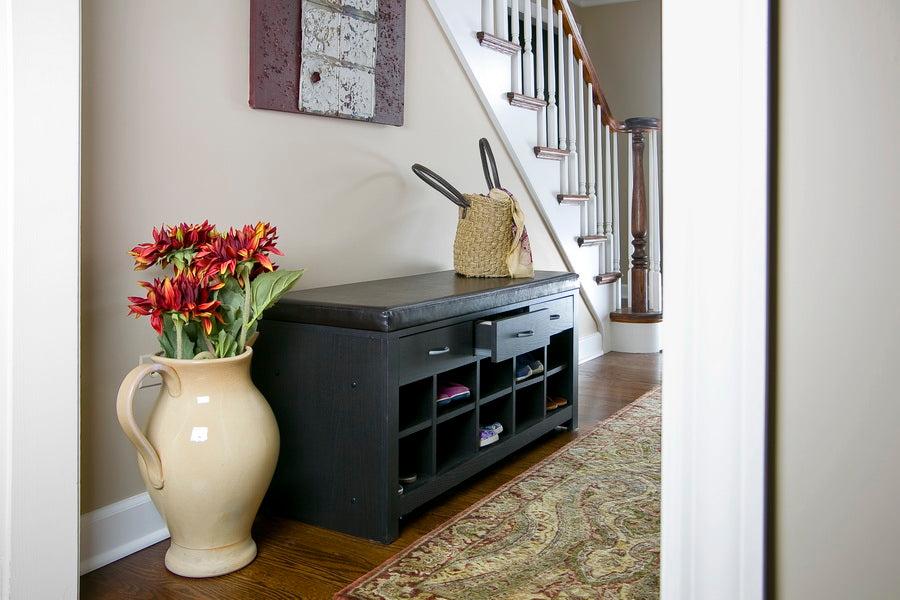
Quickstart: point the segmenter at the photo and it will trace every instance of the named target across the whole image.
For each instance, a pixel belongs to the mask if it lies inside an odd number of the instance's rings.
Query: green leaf
[[[170,358],[176,358],[176,333],[173,320],[169,314],[163,314],[163,333],[158,338],[161,346],[164,352],[164,356]]]
[[[157,337],[159,341],[161,347],[163,351],[164,356],[169,358],[173,358],[175,354],[175,347],[174,342],[167,337],[164,329],[164,334]]]
[[[253,319],[261,318],[263,311],[269,308],[279,299],[281,295],[290,290],[305,271],[304,269],[294,271],[280,270],[264,272],[256,277],[251,283]]]

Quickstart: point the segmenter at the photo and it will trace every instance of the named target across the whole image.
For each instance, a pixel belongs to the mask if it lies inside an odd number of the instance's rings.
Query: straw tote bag
[[[489,190],[488,194],[463,194],[431,170],[418,164],[413,165],[413,171],[423,180],[458,205],[459,216],[454,244],[454,267],[457,273],[469,277],[532,277],[534,272],[530,245],[524,222],[524,215],[513,195],[501,186],[491,148],[487,140],[483,137],[479,142],[482,164]]]

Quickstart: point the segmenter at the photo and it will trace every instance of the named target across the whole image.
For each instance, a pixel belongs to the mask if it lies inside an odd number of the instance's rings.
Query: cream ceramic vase
[[[154,357],[152,363],[138,366],[127,375],[120,387],[117,400],[117,413],[122,428],[137,449],[139,470],[152,500],[168,526],[172,541],[165,557],[165,565],[173,573],[188,577],[211,577],[235,571],[250,563],[256,556],[256,545],[250,534],[251,526],[273,475],[279,450],[279,433],[272,409],[250,379],[251,350],[249,346],[241,356],[223,359],[185,360]],[[134,397],[140,381],[153,372],[162,375],[162,386],[145,431],[137,425],[133,412]]]

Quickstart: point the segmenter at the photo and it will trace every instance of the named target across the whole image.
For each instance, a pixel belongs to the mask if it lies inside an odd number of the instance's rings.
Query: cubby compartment
[[[515,360],[516,375],[515,380],[515,386],[518,388],[534,384],[537,381],[541,380],[546,372],[546,353],[544,347],[517,356]],[[521,378],[518,376],[521,365],[535,366],[535,371]]]
[[[436,472],[441,473],[465,461],[476,453],[477,441],[476,415],[474,409],[439,424],[436,430]]]
[[[415,474],[416,480],[411,483],[402,483],[405,493],[426,482],[434,473],[434,469],[432,461],[433,453],[433,429],[430,427],[398,439],[398,477],[402,479]]]
[[[484,360],[480,361],[480,397],[483,399],[488,399],[511,392],[514,374],[513,369],[514,359],[508,359],[500,362],[494,362],[490,360]]]
[[[481,427],[489,426],[495,423],[500,423],[502,426],[502,430],[499,434],[499,440],[488,445],[481,447],[479,438],[479,447],[480,451],[485,451],[501,443],[513,435],[514,428],[513,407],[512,394],[507,394],[483,404],[479,408],[479,433]]]
[[[515,394],[515,427],[516,433],[523,431],[538,423],[543,419],[545,412],[545,403],[544,386],[541,381],[540,384],[530,385],[524,388],[517,390]]]
[[[547,349],[547,363],[544,365],[549,373],[557,372],[561,369],[567,367],[572,361],[573,357],[572,353],[573,347],[573,330],[571,329],[552,335]]]
[[[573,401],[573,389],[571,377],[568,377],[565,372],[561,371],[546,378],[546,394],[550,401],[555,401],[553,409],[547,411],[547,415],[555,414],[559,408],[572,405]],[[560,398],[565,399],[566,404],[561,404],[556,400]]]
[[[431,419],[433,415],[432,407],[434,403],[434,385],[432,377],[421,379],[399,387],[399,428],[400,432],[425,426]]]
[[[467,407],[473,407],[476,399],[477,368],[475,362],[455,369],[438,374],[436,378],[437,382],[436,388],[437,394],[435,398],[436,410],[436,415],[439,419],[448,415],[455,414]],[[468,389],[468,396],[445,401],[439,400],[443,391],[458,392],[464,389]]]

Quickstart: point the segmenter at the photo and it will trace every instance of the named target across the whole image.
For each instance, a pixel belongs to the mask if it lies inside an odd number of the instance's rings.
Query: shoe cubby
[[[477,397],[477,365],[473,363],[453,370],[443,372],[437,375],[435,393],[436,416],[439,421],[451,415],[459,414],[461,411],[473,408]],[[469,390],[468,397],[451,400],[445,404],[437,405],[442,386],[453,383],[457,386],[463,386]]]
[[[433,429],[429,428],[415,432],[398,440],[398,483],[401,478],[412,474],[416,474],[416,481],[412,483],[403,483],[404,494],[425,483],[434,474],[433,455]]]
[[[573,330],[570,329],[551,336],[549,344],[547,348],[547,359],[545,365],[548,374],[551,374],[569,366],[572,360],[573,336]]]
[[[474,455],[477,449],[477,427],[475,411],[471,410],[437,425],[436,432],[436,472],[441,473],[461,463]]]
[[[571,405],[573,396],[573,389],[570,379],[563,370],[555,374],[548,376],[546,380],[546,394],[550,399],[563,398],[567,400],[566,406]]]
[[[480,372],[480,398],[487,399],[503,395],[508,393],[512,390],[514,361],[513,359],[509,359],[497,362],[486,359],[479,362]]]
[[[546,401],[545,399],[543,381],[538,380],[533,384],[515,391],[515,429],[516,433],[526,430],[537,424],[544,418]]]
[[[514,429],[514,415],[512,394],[506,394],[482,404],[479,408],[478,424],[480,436],[480,428],[498,422],[503,426],[503,430],[499,435],[499,441],[483,447],[479,446],[480,451],[485,451],[500,444],[513,435]]]
[[[577,428],[577,370],[573,313],[578,290],[576,274],[538,271],[533,278],[466,278],[451,271],[289,292],[267,312],[254,348],[253,380],[273,408],[281,435],[280,458],[264,505],[277,515],[389,544],[398,538],[402,517],[559,426]],[[543,369],[516,383],[516,358],[529,353]],[[468,388],[468,395],[438,406],[439,389],[446,382]],[[498,422],[504,427],[497,441],[481,447],[480,428]],[[567,408],[546,412],[546,393],[570,398]]]
[[[399,430],[401,434],[410,429],[416,429],[429,424],[433,414],[432,407],[434,403],[435,391],[433,377],[428,377],[399,387]]]

